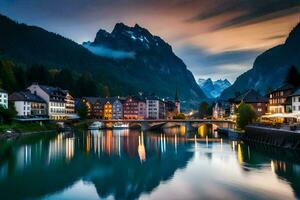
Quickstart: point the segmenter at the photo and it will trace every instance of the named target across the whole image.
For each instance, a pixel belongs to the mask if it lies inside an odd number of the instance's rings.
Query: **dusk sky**
[[[79,43],[93,39],[100,28],[111,31],[117,22],[123,22],[128,25],[133,25],[137,23],[141,26],[147,28],[151,33],[161,37],[173,46],[175,52],[186,64],[193,73],[196,79],[210,77],[214,79],[227,78],[232,82],[239,75],[251,67],[256,56],[263,51],[284,41],[290,30],[300,22],[300,0],[167,0],[60,0],[0,0],[0,13],[5,15],[19,22],[39,26],[47,30],[58,33]]]

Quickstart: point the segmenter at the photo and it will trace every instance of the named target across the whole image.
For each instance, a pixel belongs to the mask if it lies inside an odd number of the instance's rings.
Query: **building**
[[[8,108],[8,93],[4,90],[0,88],[0,106],[3,106],[4,108]]]
[[[138,104],[138,119],[146,119],[147,115],[146,100],[146,96],[143,96],[145,95],[141,92],[140,91],[138,95],[134,97],[137,100]]]
[[[226,111],[224,107],[221,102],[216,102],[213,107],[212,114],[213,119],[221,119],[225,118]]]
[[[9,96],[9,101],[13,102],[15,106],[15,108],[17,112],[17,116],[28,116],[26,117],[35,116],[47,116],[47,105],[45,101],[43,99],[36,95],[31,93],[30,91],[25,91],[21,92],[15,92],[10,95]]]
[[[298,88],[295,92],[290,95],[291,99],[292,99],[292,113],[300,114],[300,88]]]
[[[123,101],[118,97],[113,99],[112,100],[112,118],[115,119],[122,119],[123,117],[123,105],[121,101]]]
[[[102,99],[104,100],[103,103],[103,119],[112,119],[112,115],[113,117],[112,112],[113,112],[112,109],[112,104],[107,97],[106,99]]]
[[[70,94],[68,91],[64,91],[65,93],[65,110],[66,114],[70,115],[74,115],[75,113],[75,100]]]
[[[47,104],[47,112],[50,120],[51,119],[56,120],[61,120],[69,118],[66,114],[65,109],[65,103],[66,93],[62,89],[54,87],[42,85],[36,84],[38,83],[33,83],[32,85],[27,88],[29,89],[31,93],[36,95],[43,99]]]
[[[147,98],[146,102],[147,114],[147,118],[150,119],[164,119],[165,117],[165,106],[164,101],[163,101],[158,98],[154,96],[149,96],[151,97]]]
[[[144,100],[140,99],[139,101],[138,99],[138,118],[141,119],[146,119],[147,117],[147,111],[146,100]]]
[[[175,109],[175,113],[176,115],[180,113],[181,111],[180,101],[178,96],[178,92],[176,88],[175,99],[174,97]]]
[[[176,102],[171,101],[169,100],[165,100],[164,102],[165,106],[166,118],[169,119],[173,119],[173,117],[177,115],[178,113],[179,115],[178,111],[178,107],[176,106]]]
[[[240,103],[243,103],[251,105],[255,111],[258,116],[264,115],[268,110],[268,99],[265,97],[261,95],[256,91],[252,89],[249,90],[241,95],[236,98],[235,97],[234,104],[236,105],[236,109]]]
[[[284,84],[284,85],[275,90],[270,93],[269,94],[269,104],[268,111],[273,114],[276,113],[287,113],[292,112],[292,103],[290,95],[294,92],[294,86],[293,86],[290,84]]]
[[[124,102],[123,107],[124,119],[138,119],[138,101],[134,98],[130,96],[129,97],[128,96]]]
[[[89,117],[87,118],[91,118],[102,119],[103,117],[103,105],[101,99],[98,97],[83,97],[81,101],[81,102],[86,104],[88,111],[87,116]]]
[[[0,88],[0,106],[5,107],[3,108],[8,108],[8,93],[4,90]]]

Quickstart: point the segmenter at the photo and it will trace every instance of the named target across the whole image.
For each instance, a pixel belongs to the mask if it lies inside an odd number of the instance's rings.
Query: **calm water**
[[[278,199],[295,199],[300,198],[300,153],[289,151],[284,151],[273,148],[217,138],[215,134],[209,134],[207,139],[205,133],[184,135],[173,130],[166,134],[152,133],[142,133],[138,131],[118,130],[120,131],[99,131],[76,133],[66,133],[23,138],[13,143],[0,143],[0,199],[44,199],[48,200],[57,199],[161,199]]]

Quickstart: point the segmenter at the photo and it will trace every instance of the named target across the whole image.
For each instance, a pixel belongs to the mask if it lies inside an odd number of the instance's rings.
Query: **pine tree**
[[[285,79],[285,83],[290,84],[296,87],[300,86],[300,75],[297,69],[293,64],[289,69],[288,71]]]

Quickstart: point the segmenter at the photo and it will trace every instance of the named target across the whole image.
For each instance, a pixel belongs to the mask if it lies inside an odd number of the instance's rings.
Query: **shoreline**
[[[248,125],[244,134],[243,133],[241,139],[246,141],[259,143],[286,149],[300,150],[300,133],[288,130],[269,128],[256,126],[252,125]]]
[[[21,137],[29,136],[37,134],[40,134],[53,133],[57,131],[56,129],[52,129],[54,130],[49,130],[33,131],[26,131],[22,132],[18,131],[14,131],[3,133],[0,134],[0,140],[13,140],[17,139]]]

